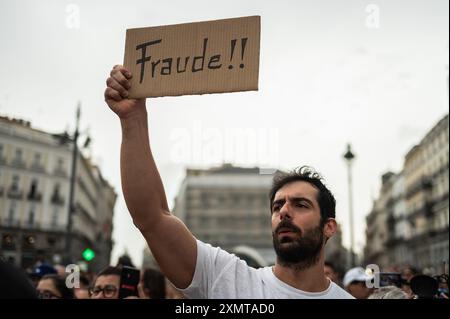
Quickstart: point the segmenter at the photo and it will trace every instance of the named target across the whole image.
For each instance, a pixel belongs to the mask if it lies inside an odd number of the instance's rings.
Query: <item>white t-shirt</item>
[[[202,242],[197,239],[197,261],[193,279],[190,285],[185,289],[180,289],[188,298],[227,299],[342,299],[354,299],[351,295],[334,283],[330,281],[329,287],[324,291],[315,293],[307,292],[297,289],[279,280],[273,273],[271,267],[267,267],[256,269],[248,266],[245,261],[241,260],[236,256],[221,249]]]

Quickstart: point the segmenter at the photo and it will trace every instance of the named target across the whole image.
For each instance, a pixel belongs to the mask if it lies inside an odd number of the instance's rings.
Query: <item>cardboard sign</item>
[[[133,73],[132,86],[128,93],[131,98],[170,96],[197,94],[258,90],[259,59],[260,45],[260,16],[247,17],[146,28],[128,29],[126,35],[124,66]]]

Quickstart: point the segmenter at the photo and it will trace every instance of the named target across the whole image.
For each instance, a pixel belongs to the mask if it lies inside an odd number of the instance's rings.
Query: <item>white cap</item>
[[[370,280],[374,277],[366,273],[365,269],[361,267],[357,267],[350,269],[345,275],[343,281],[343,285],[346,287],[350,284],[355,281],[364,282],[367,280]]]

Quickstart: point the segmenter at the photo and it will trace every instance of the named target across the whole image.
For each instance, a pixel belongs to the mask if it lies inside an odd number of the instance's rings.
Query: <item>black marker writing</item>
[[[192,66],[192,72],[194,73],[199,71],[203,71],[205,55],[206,55],[207,44],[208,42],[208,38],[205,38],[203,44],[203,52],[202,56],[198,56],[194,57],[194,58]],[[196,62],[201,59],[201,68],[196,68]]]
[[[242,61],[244,60],[245,46],[246,48],[247,39],[249,38],[242,38],[241,41],[241,48],[242,46],[241,55],[241,59]],[[240,65],[240,68],[244,68],[244,64],[242,62]]]
[[[152,41],[141,44],[136,46],[136,50],[141,50],[141,59],[136,60],[136,64],[141,64],[140,77],[140,83],[142,83],[144,77],[145,67],[145,62],[149,61],[151,60],[151,56],[147,57],[146,55],[146,51],[147,47],[152,45],[157,44],[162,42],[162,38],[158,40]],[[154,72],[154,67],[152,62],[152,75]]]
[[[238,40],[234,39],[231,42],[231,47],[230,62],[233,60],[234,53],[236,42]],[[233,65],[230,64],[228,68],[231,70],[232,68],[233,70]]]
[[[202,71],[206,68],[212,70],[220,69],[222,66],[221,60],[222,56],[221,54],[211,54],[208,50],[208,38],[203,38],[203,45],[201,48],[201,54],[193,57],[189,56],[183,57],[162,57],[159,59],[152,58],[153,55],[150,51],[150,46],[162,43],[162,39],[155,40],[143,43],[136,46],[136,50],[141,50],[140,54],[140,58],[136,60],[136,64],[140,66],[140,79],[139,83],[143,82],[145,77],[146,63],[151,64],[151,76],[153,79],[156,75],[167,76],[172,74],[172,67],[174,68],[173,73],[184,73],[188,71],[194,73]],[[241,56],[240,54],[241,62],[239,65],[240,69],[244,68],[244,60],[246,45],[248,38],[241,38]],[[233,68],[232,64],[235,54],[235,48],[238,41],[237,39],[231,39],[231,47],[230,64],[228,67],[231,71]],[[176,70],[175,67],[175,58],[176,60]]]

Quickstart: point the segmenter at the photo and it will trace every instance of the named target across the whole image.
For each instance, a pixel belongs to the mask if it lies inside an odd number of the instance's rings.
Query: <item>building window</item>
[[[59,183],[56,183],[54,186],[53,192],[51,198],[51,203],[55,205],[63,205],[64,203],[64,199],[61,194],[60,185]]]
[[[29,228],[30,227],[33,227],[34,225],[36,212],[36,208],[35,204],[32,204],[30,208],[28,223]]]
[[[38,191],[38,181],[37,179],[33,179],[31,183],[30,191],[28,195],[28,199],[31,200],[33,200],[40,201],[41,197],[41,195]]]
[[[236,207],[240,206],[241,197],[240,194],[236,193],[235,193],[231,195],[231,201],[233,206],[238,206]]]
[[[40,164],[41,158],[41,154],[39,153],[35,153],[34,156],[33,164],[36,166],[39,166]]]
[[[22,193],[19,188],[19,183],[20,179],[19,175],[13,175],[11,184],[9,188],[8,195],[9,198],[14,199],[21,199],[22,197]]]
[[[54,207],[51,221],[51,226],[52,228],[56,227],[58,223],[58,219],[59,211],[58,207]]]
[[[206,209],[210,207],[209,195],[206,193],[202,193],[200,197],[201,199],[201,205],[200,203],[201,208]]]
[[[447,209],[444,215],[445,219],[444,222],[445,220],[445,226],[448,227],[449,225],[449,210]]]
[[[217,195],[216,198],[216,202],[220,205],[222,205],[226,203],[226,197],[223,195]]]
[[[19,183],[20,177],[18,175],[14,175],[13,178],[11,186],[11,190],[14,192],[18,192],[19,190]]]
[[[44,171],[43,165],[42,165],[41,161],[42,157],[41,153],[37,152],[33,154],[35,155],[34,156],[33,161],[31,168],[38,171]]]
[[[18,148],[17,148],[15,152],[14,164],[15,162],[18,166],[19,165],[22,163],[22,157],[23,153],[22,149]]]
[[[15,223],[15,218],[17,206],[17,202],[13,200],[11,202],[8,214],[8,219],[7,223],[11,226],[13,226],[14,221]]]
[[[0,170],[0,197],[3,195],[4,191],[4,187],[2,181],[2,170]]]
[[[3,144],[0,144],[0,163],[4,163],[5,162],[4,153],[3,155],[4,151],[4,147]]]
[[[66,175],[64,160],[62,157],[58,157],[57,162],[55,169],[55,174],[61,176],[65,177]]]

